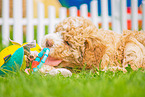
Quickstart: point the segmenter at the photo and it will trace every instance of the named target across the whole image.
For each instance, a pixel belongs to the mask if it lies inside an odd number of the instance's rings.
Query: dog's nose
[[[52,47],[54,43],[53,40],[49,39],[51,40],[47,40],[46,43],[46,47]]]

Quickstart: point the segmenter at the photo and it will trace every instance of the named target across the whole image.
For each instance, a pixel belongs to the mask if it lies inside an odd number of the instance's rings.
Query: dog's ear
[[[93,43],[91,39],[86,39],[85,44],[84,42],[85,46],[85,49],[93,50]]]
[[[96,38],[88,38],[87,40],[86,38],[85,44],[85,48],[83,58],[83,63],[87,64],[86,68],[87,66],[87,68],[91,68],[93,64],[94,65],[98,67],[99,67],[99,64],[106,50],[106,45],[103,43],[104,42]]]

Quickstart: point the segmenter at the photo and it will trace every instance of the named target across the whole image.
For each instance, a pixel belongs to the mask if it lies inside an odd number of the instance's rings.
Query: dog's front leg
[[[43,65],[41,69],[39,71],[42,73],[49,74],[53,76],[58,75],[56,74],[60,74],[64,76],[65,77],[71,76],[72,75],[71,71],[68,70],[63,68],[55,68],[52,66],[47,65]]]

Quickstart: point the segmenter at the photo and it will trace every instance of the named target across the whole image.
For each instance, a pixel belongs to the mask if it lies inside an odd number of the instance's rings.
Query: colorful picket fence
[[[41,40],[43,37],[45,33],[45,26],[48,25],[48,33],[53,33],[53,32],[55,29],[55,25],[67,17],[72,16],[77,16],[78,9],[75,6],[68,9],[67,9],[63,7],[59,9],[59,18],[56,18],[55,11],[55,7],[53,6],[49,6],[48,9],[48,14],[49,14],[48,18],[45,18],[44,15],[44,8],[43,4],[39,2],[38,5],[38,18],[33,18],[33,0],[27,0],[26,5],[27,5],[26,10],[26,18],[22,18],[22,0],[13,0],[13,18],[9,18],[9,0],[2,0],[2,18],[0,18],[0,25],[2,25],[2,42],[4,45],[8,45],[9,41],[10,31],[9,26],[12,25],[13,25],[13,37],[14,41],[21,43],[23,43],[23,27],[25,24],[27,28],[26,33],[26,41],[29,42],[33,40],[34,38],[34,25],[37,25],[37,38],[38,44],[41,44]],[[96,26],[97,28],[100,22],[105,30],[108,30],[109,28],[109,23],[112,23],[112,30],[118,33],[119,33],[123,32],[121,31],[127,29],[127,20],[131,20],[132,30],[138,30],[138,20],[141,20],[142,22],[142,29],[145,30],[145,0],[143,0],[142,5],[142,14],[138,14],[138,7],[137,0],[131,0],[131,14],[128,14],[127,11],[127,7],[126,0],[111,0],[111,4],[112,14],[110,17],[108,14],[108,4],[107,0],[101,0],[101,16],[98,16],[98,5],[97,0],[92,0],[90,4],[90,12],[91,16],[89,18],[88,15],[88,8],[86,4],[82,4],[80,7],[80,16],[90,19]],[[67,15],[67,10],[69,10],[69,15]]]

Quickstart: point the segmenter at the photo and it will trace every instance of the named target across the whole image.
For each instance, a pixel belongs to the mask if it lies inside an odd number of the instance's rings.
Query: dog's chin
[[[62,60],[54,58],[50,56],[49,55],[44,64],[47,65],[54,66],[58,66],[62,61]]]

